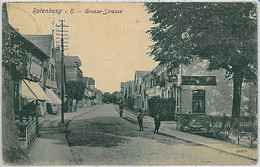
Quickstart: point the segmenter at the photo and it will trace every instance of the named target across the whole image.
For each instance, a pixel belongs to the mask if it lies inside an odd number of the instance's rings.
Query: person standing
[[[154,135],[155,133],[159,134],[159,128],[161,124],[160,116],[161,115],[157,114],[156,115],[154,118],[155,129],[154,130]]]
[[[124,116],[123,115],[123,109],[124,107],[122,102],[119,106],[120,117]]]
[[[139,110],[139,113],[137,117],[138,122],[139,126],[139,131],[144,131],[143,128],[143,117],[144,117],[142,112],[143,111]]]

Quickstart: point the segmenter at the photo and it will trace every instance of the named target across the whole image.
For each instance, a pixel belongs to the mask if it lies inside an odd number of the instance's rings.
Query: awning
[[[56,95],[53,91],[47,88],[46,91],[47,97],[51,100],[46,101],[47,103],[56,104],[61,104],[61,101]]]
[[[36,100],[37,98],[28,87],[23,80],[21,86],[21,91],[22,97],[28,99],[32,100]]]
[[[31,99],[34,100],[38,99],[44,101],[50,100],[49,99],[42,89],[38,83],[30,81],[24,79],[22,82],[22,97],[25,98]]]

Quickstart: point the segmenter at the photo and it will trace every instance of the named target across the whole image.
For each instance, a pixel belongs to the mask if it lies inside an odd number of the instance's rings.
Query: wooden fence
[[[26,117],[26,119],[19,120],[21,121],[17,123],[19,133],[19,137],[20,141],[24,141],[26,153],[27,152],[28,154],[38,134],[38,115],[35,115],[33,116]]]
[[[241,138],[246,138],[248,139],[250,143],[250,147],[252,147],[253,143],[253,142],[257,140],[258,133],[257,124],[257,117],[253,116],[242,116],[238,118],[236,118],[225,116],[210,116],[203,114],[177,114],[177,121],[178,119],[177,129],[183,131],[187,131],[193,133],[197,133],[210,135],[215,137],[224,136],[226,141],[230,140],[230,135],[236,136],[235,137],[237,141],[237,144],[241,144],[240,143]]]

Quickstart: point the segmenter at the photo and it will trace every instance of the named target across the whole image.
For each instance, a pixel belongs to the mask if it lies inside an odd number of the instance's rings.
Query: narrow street
[[[195,144],[176,139],[162,134],[153,134],[153,125],[150,121],[145,123],[143,132],[138,131],[138,125],[123,118],[120,118],[118,112],[112,104],[103,104],[103,105],[87,114],[83,115],[72,120],[69,124],[67,138],[72,154],[77,165],[153,165],[188,164],[238,164],[253,164],[253,161],[240,157]]]

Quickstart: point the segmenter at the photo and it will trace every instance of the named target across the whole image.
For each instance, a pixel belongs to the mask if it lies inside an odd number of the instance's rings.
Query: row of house
[[[152,97],[157,96],[163,98],[175,98],[175,113],[187,114],[188,113],[204,113],[208,115],[231,115],[233,98],[233,81],[226,78],[224,70],[213,71],[211,72],[206,70],[208,65],[208,60],[194,59],[189,66],[181,65],[177,67],[173,67],[169,64],[156,66],[152,71],[135,71],[134,79],[126,82],[121,82],[121,96],[123,99],[125,105],[134,109],[140,109],[146,112],[149,112],[148,100]],[[241,114],[244,115],[256,114],[257,108],[257,85],[247,83],[243,83],[241,102]]]
[[[95,80],[91,77],[83,77],[83,83],[84,81],[86,88],[85,86],[84,99],[85,104],[92,105],[96,104],[100,104],[102,101],[102,92],[95,87]]]
[[[3,62],[2,66],[3,76],[3,88],[4,92],[2,97],[3,101],[3,119],[4,143],[7,151],[15,145],[9,145],[10,137],[12,130],[17,129],[19,131],[13,131],[12,135],[20,138],[20,142],[17,146],[21,145],[22,149],[28,152],[38,133],[38,125],[37,116],[43,116],[46,114],[53,114],[61,111],[61,99],[60,101],[62,87],[61,85],[69,81],[83,81],[83,74],[80,68],[81,64],[81,61],[78,56],[64,56],[64,62],[65,70],[62,71],[61,55],[61,49],[59,46],[55,46],[55,34],[53,29],[49,34],[21,34],[18,29],[9,24],[7,9],[5,4],[3,7],[3,53],[2,57]],[[96,97],[101,97],[101,92],[95,88],[95,81],[87,84],[86,88],[91,88],[95,89],[97,93]],[[61,75],[65,76],[62,84]],[[7,156],[10,154],[8,153],[3,156]]]
[[[20,82],[16,82],[14,89],[15,94],[14,105],[15,114],[19,115],[23,111],[27,110],[26,113],[33,106],[38,106],[37,113],[40,115],[44,115],[48,112],[56,113],[60,111],[61,106],[61,84],[62,86],[61,78],[62,74],[61,65],[61,49],[59,46],[55,46],[55,39],[54,30],[49,34],[40,35],[38,34],[21,34],[18,29],[13,28],[9,23],[9,32],[11,35],[11,41],[14,45],[22,43],[19,47],[26,50],[28,57],[27,67],[28,75],[23,78]],[[64,86],[67,81],[77,80],[83,81],[83,74],[80,68],[81,65],[81,61],[78,56],[64,56],[64,63],[65,69],[64,74]]]

